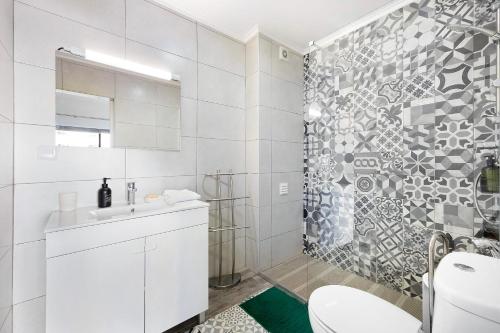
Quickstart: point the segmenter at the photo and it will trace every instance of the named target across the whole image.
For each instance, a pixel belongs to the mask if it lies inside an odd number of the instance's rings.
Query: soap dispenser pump
[[[103,208],[110,207],[112,202],[112,192],[110,188],[108,187],[107,180],[111,179],[109,178],[103,178],[103,183],[101,187],[98,191],[98,206],[99,208]]]
[[[496,162],[495,156],[491,155],[486,155],[486,166],[481,169],[480,189],[484,193],[500,193],[499,183],[500,177],[500,168]]]

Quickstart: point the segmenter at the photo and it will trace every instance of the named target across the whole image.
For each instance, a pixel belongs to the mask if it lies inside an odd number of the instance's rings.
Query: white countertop
[[[149,216],[165,214],[186,210],[208,207],[209,203],[197,200],[192,201],[181,202],[171,206],[167,206],[152,210],[119,215],[103,218],[99,218],[91,214],[91,211],[99,209],[96,207],[86,207],[78,208],[74,211],[66,212],[56,211],[52,212],[49,218],[45,229],[45,233],[57,232],[77,228],[86,227],[99,224],[110,223],[139,218]],[[127,206],[124,204],[113,205],[113,207]]]

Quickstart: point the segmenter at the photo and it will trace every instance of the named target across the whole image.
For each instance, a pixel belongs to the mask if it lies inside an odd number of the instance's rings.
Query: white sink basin
[[[91,217],[96,218],[99,220],[103,220],[108,219],[119,216],[130,215],[162,209],[167,207],[167,204],[162,200],[150,203],[143,203],[131,205],[115,206],[107,208],[102,208],[89,211]]]

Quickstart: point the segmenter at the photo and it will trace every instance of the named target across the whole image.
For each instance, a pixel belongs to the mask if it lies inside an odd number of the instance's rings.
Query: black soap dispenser
[[[480,188],[483,193],[500,193],[499,185],[500,187],[499,179],[500,181],[500,167],[497,165],[495,157],[492,155],[487,155],[486,158],[486,166],[482,168],[481,173],[480,184]]]
[[[103,182],[102,186],[98,191],[98,206],[99,208],[103,208],[110,207],[112,202],[112,192],[110,188],[108,187],[107,180],[111,179],[109,178],[103,178]]]

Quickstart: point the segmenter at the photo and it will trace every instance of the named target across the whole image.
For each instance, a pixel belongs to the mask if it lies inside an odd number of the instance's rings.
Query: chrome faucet
[[[135,182],[128,182],[127,185],[127,204],[130,205],[134,205],[135,203],[135,194],[137,191],[137,189],[135,185]]]

